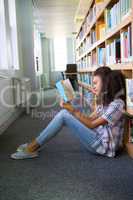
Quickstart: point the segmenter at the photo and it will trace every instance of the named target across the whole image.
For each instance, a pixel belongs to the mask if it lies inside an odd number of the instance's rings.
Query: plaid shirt
[[[125,105],[123,100],[119,99],[116,99],[107,106],[98,106],[96,110],[98,117],[101,117],[105,119],[108,123],[104,125],[101,125],[94,129],[98,135],[99,136],[100,136],[98,141],[95,142],[92,146],[96,149],[97,153],[103,154],[109,157],[114,157],[116,152],[121,145],[122,147],[122,142],[124,130],[124,118],[123,113],[124,105]]]

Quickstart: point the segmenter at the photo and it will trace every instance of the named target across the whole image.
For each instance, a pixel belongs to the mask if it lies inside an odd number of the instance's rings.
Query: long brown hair
[[[108,67],[100,67],[94,72],[94,76],[100,76],[100,77],[102,81],[102,86],[100,98],[98,99],[98,103],[102,103],[103,105],[107,105],[113,101],[114,99],[118,99],[118,98],[122,99],[125,103],[126,106],[126,93],[125,78],[121,71],[117,70],[112,70]]]

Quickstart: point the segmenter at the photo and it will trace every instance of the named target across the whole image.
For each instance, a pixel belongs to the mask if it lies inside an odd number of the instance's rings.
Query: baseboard
[[[6,120],[0,127],[0,135],[3,134],[6,129],[20,116],[20,113],[21,115],[23,111],[24,113],[24,109],[18,108],[20,109],[15,109],[13,113],[12,111],[11,114],[10,113]]]

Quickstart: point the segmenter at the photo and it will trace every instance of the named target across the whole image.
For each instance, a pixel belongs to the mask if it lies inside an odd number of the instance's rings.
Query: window
[[[0,69],[8,69],[10,68],[17,69],[19,68],[18,51],[17,31],[16,20],[16,13],[15,0],[0,0],[0,41],[2,52],[1,50],[0,57]]]
[[[14,69],[18,69],[19,67],[18,52],[18,42],[17,33],[16,18],[16,9],[15,0],[8,0],[9,14],[9,24],[10,36],[11,48],[12,56],[11,54],[12,58],[12,65]]]
[[[55,65],[55,71],[64,71],[66,70],[67,56],[66,43],[66,39],[64,38],[55,38],[54,41],[54,49]]]
[[[0,57],[0,68],[3,69],[7,69],[8,67],[7,51],[7,43],[6,34],[6,30],[5,15],[4,0],[0,0],[0,41],[2,52],[1,50]]]

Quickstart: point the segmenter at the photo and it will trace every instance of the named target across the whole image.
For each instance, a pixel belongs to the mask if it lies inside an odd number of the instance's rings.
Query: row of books
[[[93,29],[90,33],[91,37],[91,44],[95,43],[94,42],[104,38],[105,34],[110,31],[110,29],[114,28],[115,27],[119,24],[121,23],[121,22],[130,11],[131,9],[131,0],[120,0],[112,6],[108,6],[105,10],[104,12],[104,16],[102,20],[103,21],[97,21],[96,24],[96,30]],[[94,14],[92,15],[94,18],[89,17],[90,15],[88,15],[85,21],[77,39],[78,43],[77,41],[78,44],[80,40],[81,41],[87,31],[87,30],[90,25],[90,24],[95,18]],[[95,10],[94,7],[98,7],[94,5],[92,9],[93,10]],[[102,3],[100,2],[99,2],[100,5]],[[90,8],[90,12],[91,14],[91,10]],[[96,3],[98,4],[98,2]],[[89,20],[87,19],[89,18]],[[103,4],[103,1],[102,2]]]
[[[84,57],[84,58],[77,62],[78,69],[83,69],[94,66],[97,66],[97,55],[96,51],[93,51],[91,55],[88,55]]]
[[[103,32],[103,28],[100,27],[100,24],[99,26],[100,28],[92,27],[94,28],[90,31],[90,35],[89,33],[88,35],[82,44],[79,49],[79,55],[81,55],[89,49],[97,40],[97,36],[98,36],[100,40],[105,34]],[[100,38],[99,36],[100,34]]]
[[[78,80],[82,82],[87,84],[92,85],[92,75],[91,75],[88,73],[80,73],[78,76]]]
[[[111,41],[108,45],[107,43],[106,50],[106,61],[107,65],[111,64],[120,63],[132,62],[133,61],[132,52],[132,40],[131,25],[129,26],[121,33],[120,38],[115,39]]]
[[[93,44],[94,43],[96,42],[96,33],[94,30],[92,31],[91,32],[86,38],[78,50],[78,56],[80,56],[90,48]]]
[[[109,44],[107,44],[106,49],[106,64],[109,65],[119,63],[121,63],[121,53],[120,48],[121,50],[120,45],[120,38],[116,38],[118,39],[113,39],[109,41]]]
[[[126,62],[126,59],[128,62],[130,57],[131,59],[132,53],[132,28],[130,24],[129,26],[122,30],[121,34],[120,35],[120,42],[122,51],[121,56],[122,62]],[[96,34],[99,39],[103,39],[101,38],[105,35],[104,26],[104,25],[105,24],[101,24],[101,28],[102,26],[103,25],[103,28],[100,29],[96,32],[95,30],[91,31],[91,34],[87,36],[86,40],[84,41],[82,45],[79,49],[78,51],[78,55],[76,56],[80,56],[84,53],[87,52],[87,51],[93,44],[94,43],[96,42]],[[109,51],[110,53],[110,45],[107,45],[107,55],[108,53]],[[111,45],[114,50],[115,48]],[[118,63],[116,62],[118,61],[114,62],[112,63]]]
[[[81,28],[81,30],[78,37],[79,41],[82,40],[82,39],[84,35],[87,31],[89,27],[93,20],[94,21],[96,18],[97,14],[100,10],[101,8],[102,10],[102,6],[104,2],[104,0],[95,0],[90,9],[87,16],[86,17],[86,18]]]
[[[79,34],[79,40],[83,40],[82,39],[84,35],[87,31],[89,26],[91,25],[89,24],[93,21],[92,20],[96,19],[96,4],[94,4],[90,9],[88,14],[85,20],[85,21],[82,26],[81,30]]]
[[[113,7],[110,7],[106,8],[105,13],[106,30],[107,31],[108,31],[112,28],[113,28],[118,25],[129,11],[131,7],[131,0],[120,0],[115,4],[114,3]]]
[[[107,43],[105,47],[98,47],[98,48],[97,52],[93,53],[92,51],[92,57],[90,65],[96,64],[96,56],[98,60],[98,65],[102,66],[103,65],[105,64],[108,65],[119,63],[133,62],[133,58],[132,53],[133,53],[132,46],[132,29],[131,25],[129,25],[122,31],[119,37],[115,38],[114,38],[107,40]],[[85,68],[85,65],[89,65],[88,64],[84,59],[84,61],[82,64],[83,58],[81,61],[81,67]],[[84,63],[86,62],[86,64]]]
[[[88,55],[84,57],[84,58],[77,62],[78,69],[83,69],[84,68],[91,67],[92,63],[91,59],[92,61],[91,56],[92,55]]]
[[[96,32],[94,28],[86,38],[78,50],[78,56],[80,56],[90,48],[96,41]]]
[[[105,24],[101,23],[99,23],[97,27],[92,29],[90,33],[86,38],[82,44],[79,48],[78,51],[78,55],[76,56],[80,56],[84,53],[87,52],[88,49],[91,48],[94,43],[98,40],[100,40],[104,38],[105,34]]]

